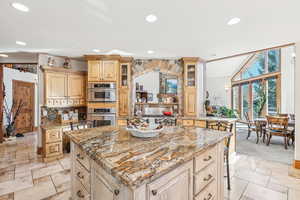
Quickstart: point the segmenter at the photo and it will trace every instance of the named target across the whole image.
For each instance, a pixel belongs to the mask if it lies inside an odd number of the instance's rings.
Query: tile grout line
[[[52,180],[52,175],[49,175],[52,183],[55,189],[57,195],[58,192],[55,184],[54,183],[53,178]]]

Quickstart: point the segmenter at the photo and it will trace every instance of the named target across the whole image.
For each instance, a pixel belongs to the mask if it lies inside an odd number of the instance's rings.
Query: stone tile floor
[[[29,133],[23,138],[17,139],[17,141],[0,145],[0,200],[68,200],[70,196],[70,158],[68,154],[62,159],[46,164],[41,162],[41,158],[36,154],[37,138],[36,133]],[[230,168],[231,174],[231,183],[232,189],[228,191],[225,184],[225,200],[300,200],[300,179],[295,179],[288,176],[288,165],[276,162],[266,161],[256,157],[239,154],[232,159]]]

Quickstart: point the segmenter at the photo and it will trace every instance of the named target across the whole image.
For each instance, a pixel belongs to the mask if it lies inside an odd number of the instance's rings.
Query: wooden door
[[[82,75],[69,74],[68,77],[68,91],[67,89],[68,94],[67,96],[71,98],[82,99],[85,97],[85,77]]]
[[[188,170],[182,171],[179,173],[175,172],[171,172],[169,173],[174,173],[172,177],[168,177],[168,175],[162,177],[162,178],[158,179],[152,183],[149,184],[147,194],[149,195],[147,199],[152,200],[192,200],[192,192],[191,194],[192,189],[191,178],[192,180],[191,174],[191,170],[186,169]]]
[[[123,88],[119,90],[119,115],[122,116],[128,116],[129,112],[129,90],[124,88]]]
[[[90,60],[92,61],[88,61],[88,81],[100,81],[101,79],[101,61],[97,60]]]
[[[34,127],[34,99],[35,95],[34,88],[35,87],[34,83],[25,82],[21,81],[13,80],[13,101],[17,103],[15,104],[18,105],[20,101],[23,105],[20,112],[19,116],[17,117],[15,125],[16,129],[16,133],[19,133],[32,132]]]
[[[117,61],[105,60],[106,61],[102,61],[102,80],[109,81],[116,81],[117,79]]]
[[[185,88],[184,101],[185,99],[184,104],[184,114],[187,116],[195,116],[196,114],[196,89],[194,88]]]
[[[48,73],[47,72],[45,81],[46,89],[46,98],[52,98],[50,99],[59,98],[63,98],[67,97],[67,74],[61,73]]]
[[[1,104],[0,109],[0,128],[1,126],[0,131],[0,143],[4,141],[3,140],[4,135],[2,127],[3,127],[3,105],[2,107],[3,103],[3,66],[0,66],[0,106]]]

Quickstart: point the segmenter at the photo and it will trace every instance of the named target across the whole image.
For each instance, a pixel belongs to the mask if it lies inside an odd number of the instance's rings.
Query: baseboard
[[[296,169],[300,169],[300,160],[294,160],[293,167]]]

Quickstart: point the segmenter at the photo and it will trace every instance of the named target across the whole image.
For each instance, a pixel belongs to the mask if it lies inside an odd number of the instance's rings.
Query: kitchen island
[[[224,199],[223,184],[223,179],[224,139],[232,135],[230,133],[199,128],[166,127],[159,137],[148,139],[142,139],[133,137],[125,128],[112,127],[97,128],[80,130],[67,133],[71,139],[72,173],[72,199],[77,200],[81,199],[104,200],[153,200],[157,199],[174,200],[205,200],[212,199],[219,200]]]

